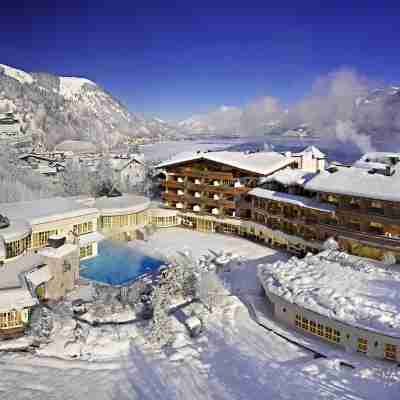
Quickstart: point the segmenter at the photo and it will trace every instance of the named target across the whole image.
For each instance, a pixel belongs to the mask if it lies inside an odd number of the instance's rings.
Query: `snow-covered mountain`
[[[366,96],[357,99],[353,118],[355,123],[359,130],[370,136],[382,141],[387,140],[392,140],[398,138],[400,131],[400,86],[389,86],[387,87],[373,90]]]
[[[238,133],[240,125],[240,120],[242,113],[240,108],[229,106],[222,106],[208,113],[194,115],[178,123],[179,128],[183,131],[190,134],[234,134]]]
[[[72,77],[60,77],[45,73],[30,73],[4,65],[0,64],[0,112],[12,112],[21,122],[22,130],[32,132],[34,138],[52,146],[66,139],[77,139],[90,141],[101,146],[114,146],[125,141],[127,137],[138,137],[149,136],[155,138],[175,137],[176,129],[167,123],[158,119],[147,119],[139,115],[129,112],[126,107],[96,83],[84,78]]]

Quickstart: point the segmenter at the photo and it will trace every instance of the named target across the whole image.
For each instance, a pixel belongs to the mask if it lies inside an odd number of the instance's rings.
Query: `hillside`
[[[51,147],[64,140],[78,139],[92,142],[99,146],[115,146],[125,141],[127,137],[148,137],[157,138],[174,137],[175,129],[165,122],[157,119],[146,119],[140,115],[129,112],[127,108],[99,85],[87,79],[75,77],[60,77],[45,73],[29,73],[4,65],[0,64],[0,112],[13,112],[20,121],[22,130],[33,134],[35,140],[45,143]]]

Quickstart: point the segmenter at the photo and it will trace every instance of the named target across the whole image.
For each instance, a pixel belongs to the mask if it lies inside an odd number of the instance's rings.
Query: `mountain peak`
[[[77,94],[80,92],[84,85],[88,85],[97,86],[95,83],[85,78],[75,77],[60,77],[60,94],[66,98],[68,99],[72,98]]]
[[[0,68],[2,69],[4,74],[20,82],[21,83],[26,83],[30,84],[34,82],[33,78],[30,74],[26,72],[4,64],[0,64]]]

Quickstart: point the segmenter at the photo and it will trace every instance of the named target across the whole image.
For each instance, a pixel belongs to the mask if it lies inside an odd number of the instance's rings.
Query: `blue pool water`
[[[99,243],[98,248],[98,255],[91,259],[82,261],[81,266],[80,275],[84,278],[112,285],[122,285],[134,280],[146,273],[158,269],[163,263],[163,261],[155,257],[154,258],[122,243],[105,240]]]

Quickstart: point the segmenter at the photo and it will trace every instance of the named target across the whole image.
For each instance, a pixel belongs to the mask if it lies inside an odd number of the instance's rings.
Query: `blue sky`
[[[400,83],[400,54],[398,47],[400,40],[399,8],[395,2],[375,1],[239,1],[144,1],[140,0],[122,1],[31,1],[15,1],[2,8],[0,19],[1,40],[0,47],[2,58],[0,62],[31,71],[43,71],[63,75],[85,76],[99,83],[124,102],[131,110],[168,119],[182,119],[194,113],[207,111],[223,104],[240,106],[257,97],[266,95],[280,98],[286,104],[290,104],[309,93],[315,79],[343,67],[354,68],[361,74],[375,80],[390,83]]]

